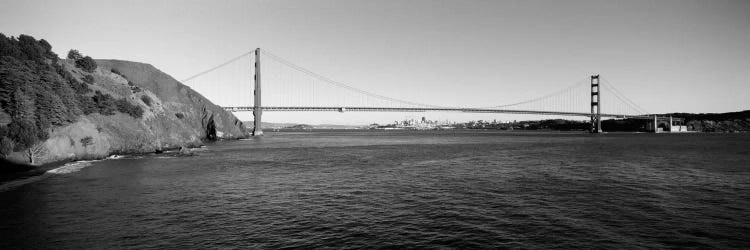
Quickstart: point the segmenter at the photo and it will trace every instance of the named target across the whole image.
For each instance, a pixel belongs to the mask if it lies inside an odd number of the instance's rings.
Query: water
[[[0,248],[279,248],[283,247],[386,248],[624,248],[696,247],[701,248],[749,248],[747,237],[750,232],[750,134],[614,134],[598,135],[553,133],[431,132],[359,132],[273,133],[260,139],[216,143],[203,149],[193,157],[178,157],[170,153],[72,164],[29,183],[0,192]]]

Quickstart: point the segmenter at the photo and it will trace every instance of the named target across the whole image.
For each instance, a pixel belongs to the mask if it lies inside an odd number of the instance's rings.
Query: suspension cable
[[[252,53],[252,51],[250,51],[242,54],[225,62],[214,67],[182,80],[181,82],[186,82],[203,75],[211,72],[229,64],[238,60]]]
[[[563,93],[581,85],[582,85],[586,82],[584,80],[580,80],[578,81],[577,81],[573,84],[569,86],[564,89],[560,90],[544,96],[530,100],[515,103],[502,105],[495,106],[479,107],[482,108],[500,108],[525,104],[545,99]]]
[[[403,100],[389,97],[377,94],[370,92],[351,86],[347,84],[335,81],[321,75],[315,73],[307,69],[290,62],[272,53],[265,50],[261,50],[261,52],[280,63],[281,63],[301,72],[330,84],[337,86],[362,94],[373,97],[396,102],[410,105],[426,107],[435,108],[450,108],[448,107],[440,106],[420,103]]]
[[[629,106],[635,110],[636,112],[640,112],[642,114],[648,114],[648,112],[636,103],[634,102],[625,95],[615,87],[612,83],[607,80],[603,78],[602,80],[603,80],[608,84],[604,84],[605,88],[612,90],[612,92],[616,94],[614,95],[619,95],[622,97],[621,101],[625,102],[625,104]]]

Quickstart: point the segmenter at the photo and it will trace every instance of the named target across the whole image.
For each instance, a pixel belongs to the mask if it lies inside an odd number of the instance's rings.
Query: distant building
[[[655,118],[649,121],[646,126],[646,131],[658,133],[665,132],[688,132],[687,125],[686,127],[684,119],[680,118],[675,118],[671,117],[661,117]]]

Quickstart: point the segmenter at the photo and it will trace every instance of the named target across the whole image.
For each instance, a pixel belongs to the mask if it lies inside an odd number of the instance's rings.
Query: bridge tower
[[[591,133],[602,133],[601,125],[601,121],[600,90],[600,86],[599,75],[591,75],[591,116],[590,114],[591,121]]]
[[[253,111],[254,121],[253,136],[263,136],[261,121],[262,123],[261,88],[260,50],[260,48],[256,48],[255,53],[255,63],[254,65],[255,69],[254,84],[254,104]]]

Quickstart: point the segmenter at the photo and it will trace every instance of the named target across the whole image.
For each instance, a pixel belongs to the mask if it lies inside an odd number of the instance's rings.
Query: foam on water
[[[90,161],[79,161],[68,163],[58,168],[53,169],[46,172],[45,174],[67,174],[77,172],[86,167],[91,166],[93,162],[97,162],[101,160],[92,160]]]
[[[125,157],[126,156],[118,155],[112,155],[106,158],[109,159],[121,159]]]
[[[27,178],[10,181],[6,183],[0,184],[0,192],[10,190],[23,185],[40,181],[45,179],[53,175],[60,175],[74,173],[92,165],[96,162],[107,160],[113,160],[126,158],[126,156],[118,155],[112,155],[103,160],[96,160],[76,161],[67,163],[60,167],[53,169],[47,171],[41,175],[33,176]]]
[[[37,182],[45,179],[53,175],[73,173],[79,171],[84,168],[92,165],[93,161],[77,161],[68,163],[60,167],[47,171],[43,174],[22,179],[10,181],[1,185],[0,186],[0,192],[7,191],[27,184]]]

